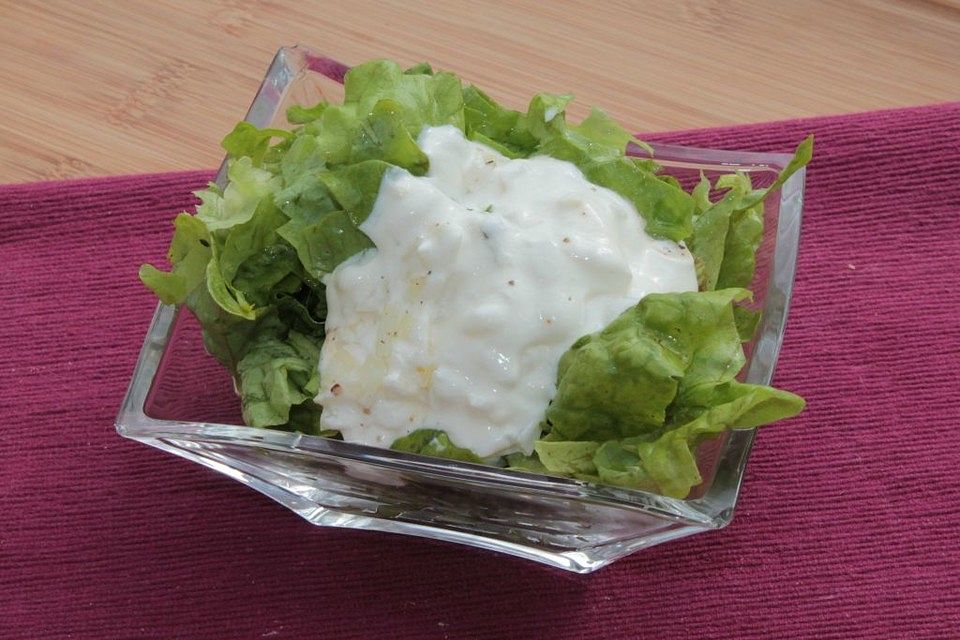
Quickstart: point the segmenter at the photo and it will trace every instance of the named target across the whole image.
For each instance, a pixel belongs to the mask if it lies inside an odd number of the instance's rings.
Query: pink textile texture
[[[810,167],[800,266],[776,383],[809,399],[804,415],[759,433],[736,518],[729,528],[640,552],[590,576],[577,576],[467,547],[387,534],[315,528],[283,508],[221,475],[115,435],[113,422],[156,301],[135,278],[139,263],[163,259],[174,213],[190,206],[209,171],[0,187],[0,283],[6,320],[0,327],[0,637],[5,638],[627,638],[934,638],[960,634],[960,162],[960,103],[914,109],[647,136],[651,139],[709,147],[788,151],[810,131],[817,135],[815,160]]]

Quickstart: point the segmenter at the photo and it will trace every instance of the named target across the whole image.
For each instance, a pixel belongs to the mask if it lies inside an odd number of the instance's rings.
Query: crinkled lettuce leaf
[[[603,145],[625,151],[628,144],[636,144],[652,155],[654,150],[646,143],[640,140],[626,130],[607,114],[603,111],[594,107],[586,119],[572,128],[583,137]]]
[[[226,229],[250,221],[261,201],[272,193],[278,187],[278,180],[271,172],[255,166],[249,157],[241,157],[229,161],[227,175],[228,183],[222,194],[214,187],[198,192],[201,203],[196,210],[196,217],[205,224],[209,232]]]
[[[179,213],[173,223],[175,230],[167,256],[168,260],[173,267],[169,272],[161,271],[151,265],[145,264],[140,267],[139,276],[145,285],[152,289],[164,304],[176,304],[184,302],[189,294],[204,283],[206,268],[211,256],[211,245],[210,234],[203,222],[187,213]]]
[[[274,138],[288,139],[292,137],[292,132],[283,129],[269,128],[259,128],[243,120],[235,126],[234,130],[222,140],[221,145],[227,153],[229,158],[237,158],[248,157],[254,166],[259,166],[263,161],[270,148],[271,142]]]
[[[560,440],[606,440],[659,432],[665,423],[668,409],[678,395],[687,377],[691,378],[689,385],[711,380],[720,372],[734,376],[743,365],[743,353],[733,320],[731,303],[749,296],[746,290],[731,289],[722,291],[648,295],[599,332],[582,337],[564,354],[559,364],[556,394],[546,413],[551,435]]]
[[[738,383],[734,381],[722,385],[715,393],[714,404],[703,407],[682,407],[688,419],[674,419],[655,440],[637,437],[608,441],[599,448],[593,460],[596,472],[602,482],[632,488],[641,488],[675,498],[685,498],[693,487],[701,483],[702,479],[696,460],[696,450],[700,443],[733,428],[749,428],[763,425],[798,414],[804,407],[804,402],[799,396],[767,386]]]
[[[763,241],[764,229],[764,200],[811,160],[813,139],[811,135],[799,145],[792,159],[770,186],[762,189],[754,189],[749,174],[738,172],[720,176],[713,187],[725,193],[715,202],[710,201],[711,183],[704,175],[691,193],[694,200],[693,232],[686,242],[694,257],[699,289],[705,291],[728,288],[748,288],[752,286],[756,269],[756,255]],[[736,324],[743,342],[749,341],[754,335],[760,319],[760,311],[741,305],[734,309]]]
[[[316,364],[319,360],[321,343],[317,338],[291,330],[285,332],[283,327],[275,326],[274,331],[266,330],[260,331],[247,348],[247,354],[238,362],[237,371],[244,421],[248,424],[267,426],[285,425],[289,420],[291,408],[311,400],[319,390],[319,377]]]
[[[534,154],[538,141],[527,129],[524,123],[526,118],[521,112],[504,107],[473,85],[464,88],[464,130],[467,137],[472,140],[484,143],[509,157],[526,157]]]
[[[278,234],[293,246],[306,272],[317,279],[330,272],[341,262],[362,250],[373,247],[372,241],[356,227],[348,212],[338,210],[326,213],[315,222],[292,220],[278,230]]]
[[[434,429],[418,429],[409,434],[398,439],[392,443],[391,448],[398,451],[457,460],[480,463],[482,461],[478,456],[468,449],[456,446],[450,439],[445,431]]]
[[[460,80],[456,75],[445,72],[436,73],[425,67],[411,68],[407,74],[393,61],[377,60],[354,67],[347,72],[344,79],[344,103],[356,106],[358,113],[370,113],[378,102],[386,99],[398,104],[397,112],[409,132],[415,138],[422,126],[451,124],[461,129],[464,127],[463,92]]]
[[[601,444],[597,442],[587,441],[557,441],[548,439],[538,440],[535,446],[536,458],[548,473],[578,477],[596,474],[596,469],[594,458]]]
[[[692,193],[695,205],[692,233],[686,243],[694,255],[700,291],[733,287],[750,287],[754,276],[756,255],[763,238],[763,203],[766,197],[780,187],[786,180],[809,162],[812,156],[813,140],[812,136],[804,140],[798,147],[793,158],[770,186],[762,189],[754,189],[748,174],[740,172],[721,176],[713,187],[725,192],[719,201],[711,202],[709,198],[711,187],[709,180],[704,175]]]
[[[728,429],[753,427],[796,415],[804,406],[803,400],[793,394],[765,386],[740,383],[735,380],[745,361],[734,313],[734,304],[750,297],[748,290],[733,288],[718,291],[650,294],[599,332],[579,339],[560,361],[556,394],[546,413],[549,435],[536,444],[537,459],[550,473],[598,479],[605,483],[650,490],[681,499],[701,480],[696,461],[696,449],[702,441]]]

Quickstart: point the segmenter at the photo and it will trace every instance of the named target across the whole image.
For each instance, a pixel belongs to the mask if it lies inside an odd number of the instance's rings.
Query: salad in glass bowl
[[[578,570],[590,570],[638,547],[724,523],[719,502],[707,500],[728,458],[738,485],[749,444],[733,451],[731,434],[798,414],[804,400],[770,385],[748,373],[765,334],[782,329],[785,300],[767,319],[761,297],[770,298],[770,252],[779,250],[768,201],[795,187],[812,152],[812,139],[803,142],[792,157],[719,171],[696,161],[695,150],[659,150],[638,140],[597,108],[576,125],[565,118],[570,95],[537,94],[523,111],[507,108],[452,73],[376,59],[349,69],[299,48],[280,51],[271,73],[286,69],[286,85],[272,95],[271,122],[240,122],[222,143],[228,155],[219,181],[200,192],[196,211],[175,218],[167,271],[145,264],[140,278],[167,304],[186,309],[198,321],[205,350],[220,362],[235,384],[245,428],[198,424],[187,448],[121,423],[123,432],[209,464],[251,475],[251,462],[272,472],[253,484],[315,522],[401,530],[490,546]],[[290,100],[296,81],[318,73],[343,82],[343,100]],[[344,495],[352,482],[370,490],[362,516]],[[546,497],[576,496],[572,512],[558,516]],[[512,491],[520,504],[491,507],[490,496]],[[126,403],[149,419],[148,391]],[[474,496],[451,508],[450,491]],[[629,533],[630,519],[648,519]],[[223,454],[236,445],[244,455]]]

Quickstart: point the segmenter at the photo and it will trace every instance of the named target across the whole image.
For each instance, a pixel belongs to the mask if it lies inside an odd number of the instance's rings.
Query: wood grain
[[[433,3],[391,0],[312,1],[306,0],[130,0],[50,0],[42,2],[0,1],[0,182],[214,167],[220,159],[219,139],[244,112],[276,48],[299,42],[350,63],[386,56],[408,63],[424,60],[457,72],[511,104],[521,107],[535,90],[570,91],[578,96],[573,115],[583,115],[590,104],[598,104],[636,131],[685,128],[882,108],[960,99],[960,2],[953,0],[898,2],[891,0],[810,1],[721,0],[568,2],[448,0]]]

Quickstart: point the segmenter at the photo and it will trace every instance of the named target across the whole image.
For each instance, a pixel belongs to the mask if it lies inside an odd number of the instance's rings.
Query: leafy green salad
[[[599,332],[580,337],[560,359],[554,398],[544,409],[541,432],[532,454],[515,453],[487,462],[510,468],[651,491],[682,499],[702,480],[695,456],[699,444],[729,429],[755,427],[795,415],[805,407],[802,398],[785,391],[736,379],[746,361],[742,345],[754,336],[760,314],[747,306],[763,233],[765,197],[812,159],[812,137],[805,140],[773,185],[757,190],[746,173],[730,173],[712,182],[705,177],[688,193],[674,177],[661,173],[655,159],[627,155],[628,144],[651,150],[598,109],[577,125],[566,122],[564,111],[572,96],[537,94],[524,112],[506,108],[455,75],[422,64],[405,70],[391,61],[377,60],[352,68],[344,79],[344,102],[291,107],[286,114],[293,129],[261,129],[242,121],[222,141],[228,155],[227,184],[222,189],[212,184],[200,192],[195,214],[179,213],[169,251],[170,272],[143,264],[139,277],[164,303],[185,305],[201,323],[205,348],[231,371],[241,398],[244,422],[253,427],[280,428],[329,437],[341,437],[321,424],[322,407],[314,401],[322,387],[318,366],[324,339],[328,303],[323,279],[348,258],[375,245],[359,228],[372,211],[385,173],[395,166],[422,177],[431,163],[416,141],[423,127],[454,125],[468,138],[513,159],[544,155],[573,163],[592,184],[612,190],[635,206],[649,235],[684,243],[693,256],[699,291],[648,294]],[[457,446],[438,424],[435,429],[419,429],[393,442],[393,449],[481,463],[472,451]]]

